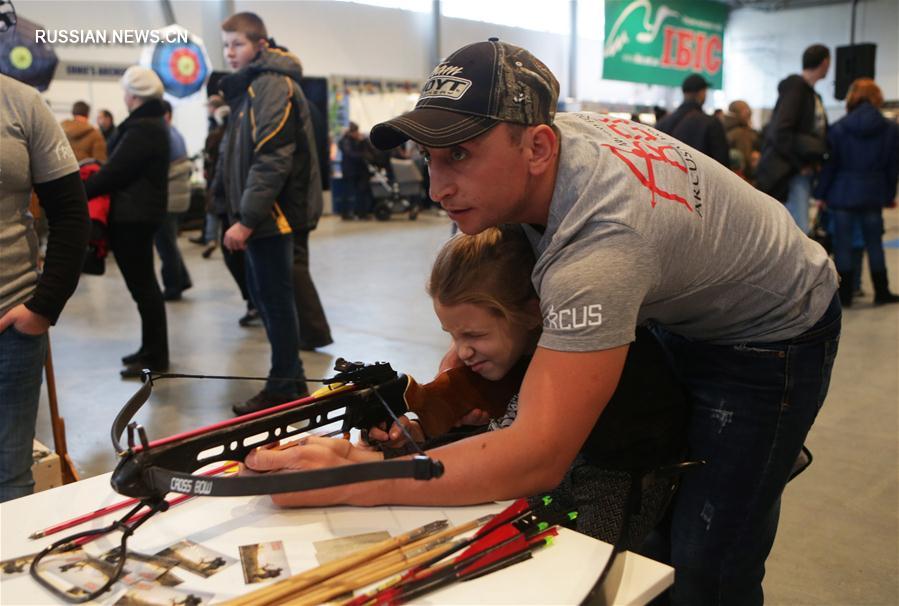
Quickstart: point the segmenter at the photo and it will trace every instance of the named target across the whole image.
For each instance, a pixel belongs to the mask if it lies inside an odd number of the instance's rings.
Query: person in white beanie
[[[153,70],[139,66],[130,66],[121,79],[125,103],[131,115],[118,126],[118,135],[110,148],[107,163],[86,181],[85,187],[90,197],[108,193],[111,198],[109,229],[110,247],[141,317],[142,338],[140,348],[134,353],[123,357],[122,378],[138,378],[143,368],[165,372],[169,365],[166,315],[163,298],[153,267],[153,239],[166,214],[168,189],[169,137],[163,117],[164,109],[161,98],[164,90],[162,82]]]

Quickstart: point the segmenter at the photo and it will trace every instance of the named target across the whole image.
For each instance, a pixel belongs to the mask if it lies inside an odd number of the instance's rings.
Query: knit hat
[[[485,42],[470,44],[454,52],[435,68],[424,85],[415,109],[389,121],[375,125],[369,137],[376,148],[385,149],[394,147],[409,139],[432,147],[448,147],[468,140],[485,132],[500,121],[526,125],[552,124],[559,92],[558,82],[549,69],[538,59],[525,49],[491,38]]]
[[[163,94],[164,88],[163,83],[155,72],[151,69],[142,66],[134,65],[126,69],[120,82],[125,91],[137,97],[146,98],[161,98]]]

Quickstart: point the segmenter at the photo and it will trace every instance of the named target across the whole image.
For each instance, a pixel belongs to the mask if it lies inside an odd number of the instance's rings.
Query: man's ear
[[[552,127],[548,125],[542,124],[528,129],[527,143],[530,148],[529,169],[532,175],[539,175],[544,173],[555,165],[555,161],[558,154],[558,138]]]

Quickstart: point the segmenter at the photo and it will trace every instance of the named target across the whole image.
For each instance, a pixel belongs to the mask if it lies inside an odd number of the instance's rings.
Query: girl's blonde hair
[[[485,307],[510,322],[532,328],[540,323],[539,313],[534,303],[538,299],[531,282],[531,275],[535,262],[533,251],[522,229],[516,225],[506,225],[492,228],[472,236],[459,233],[444,244],[434,262],[427,288],[428,294],[442,305],[472,304]]]

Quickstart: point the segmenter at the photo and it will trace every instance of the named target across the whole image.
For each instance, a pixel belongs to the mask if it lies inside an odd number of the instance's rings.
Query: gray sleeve
[[[540,271],[538,289],[543,319],[543,332],[538,345],[552,350],[580,352],[606,350],[634,341],[639,310],[648,292],[660,279],[660,266],[656,252],[640,235],[620,225],[607,225],[567,244]]]
[[[55,180],[68,174],[78,171],[78,165],[71,147],[61,127],[41,97],[35,92],[35,99],[32,104],[30,113],[31,127],[29,136],[29,157],[32,179],[33,183],[44,183]]]

